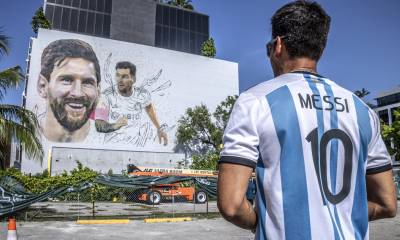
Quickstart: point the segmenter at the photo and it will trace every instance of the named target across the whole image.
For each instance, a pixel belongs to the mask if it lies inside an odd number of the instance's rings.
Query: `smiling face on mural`
[[[47,96],[49,104],[54,115],[57,120],[63,127],[72,132],[82,127],[88,120],[90,115],[96,104],[99,93],[95,68],[93,63],[87,60],[80,58],[65,58],[60,64],[56,64],[48,82],[47,87]]]

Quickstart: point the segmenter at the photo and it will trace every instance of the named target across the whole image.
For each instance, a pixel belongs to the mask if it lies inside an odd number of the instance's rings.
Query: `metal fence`
[[[170,217],[211,217],[219,215],[215,197],[210,196],[207,192],[201,189],[192,181],[187,181],[178,183],[155,185],[150,187],[136,188],[115,187],[104,185],[97,183],[91,184],[86,188],[78,192],[68,192],[45,201],[36,203],[32,205],[27,209],[19,213],[19,217],[27,221],[56,220],[68,220],[114,218],[142,219],[147,218]]]

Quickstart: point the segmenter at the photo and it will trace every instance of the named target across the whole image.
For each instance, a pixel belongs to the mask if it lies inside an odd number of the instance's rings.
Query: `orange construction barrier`
[[[9,218],[8,225],[8,229],[7,240],[17,240],[16,222],[16,219],[14,218]]]

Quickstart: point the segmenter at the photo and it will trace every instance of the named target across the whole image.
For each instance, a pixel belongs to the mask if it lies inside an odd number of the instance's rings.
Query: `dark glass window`
[[[78,32],[86,32],[86,28],[87,16],[87,12],[85,11],[80,11],[79,15],[78,28]]]
[[[179,29],[177,29],[176,40],[176,49],[179,50],[184,50],[182,49],[183,47],[182,45],[183,41],[182,43],[183,34],[183,30]]]
[[[48,20],[52,22],[54,10],[54,6],[52,5],[46,5],[46,11],[45,15]]]
[[[195,29],[195,21],[196,17],[195,14],[191,13],[190,14],[190,21],[189,19],[190,23],[190,31],[194,31]]]
[[[95,14],[91,12],[88,12],[87,22],[86,33],[91,34],[95,33],[94,32],[95,16]]]
[[[164,7],[163,10],[163,24],[165,25],[169,25],[169,7]]]
[[[177,27],[179,28],[183,28],[183,12],[185,12],[181,10],[177,10]]]
[[[174,8],[170,8],[170,27],[176,27],[177,25],[177,21],[176,16],[177,18],[177,9]]]
[[[189,31],[185,30],[182,33],[182,37],[183,45],[182,47],[183,51],[189,52],[190,50],[190,42]]]
[[[101,12],[105,12],[104,11],[105,0],[97,0],[97,11]]]
[[[156,23],[158,24],[162,24],[162,7],[161,5],[157,5],[156,14]]]
[[[202,22],[202,16],[197,14],[196,13],[195,22],[195,31],[197,32],[201,32],[202,24],[201,26]]]
[[[111,16],[109,15],[105,15],[104,17],[103,32],[103,36],[108,37],[110,37],[110,32]]]
[[[72,6],[72,0],[64,0],[64,5],[68,6]]]
[[[53,28],[58,29],[60,29],[61,25],[62,9],[61,7],[55,6],[54,15],[52,24]]]
[[[383,110],[382,110],[378,112],[379,116],[379,117],[385,124],[389,124],[389,120],[388,111],[387,109]]]
[[[190,32],[190,52],[194,53],[196,49],[195,43],[196,37],[195,39],[195,34],[194,32]]]
[[[68,30],[69,28],[70,15],[71,9],[69,8],[63,8],[62,16],[61,29]]]
[[[186,11],[183,11],[183,28],[188,29],[189,29],[190,19],[190,13]]]
[[[47,0],[47,3],[55,3],[55,0]],[[47,9],[47,4],[46,7]]]
[[[161,46],[162,40],[162,27],[160,25],[156,25],[156,31],[155,42],[155,46]]]
[[[172,49],[176,49],[176,29],[174,28],[170,28],[170,48]]]
[[[102,35],[103,21],[103,16],[105,15],[101,14],[96,14],[95,32],[95,35],[101,36]]]
[[[162,32],[162,45],[160,46],[167,47],[168,49],[169,43],[169,28],[167,27],[163,27]]]
[[[79,6],[83,9],[87,9],[88,8],[89,0],[81,0],[81,6]]]
[[[202,33],[206,34],[207,36],[209,33],[209,20],[208,16],[204,16],[203,18],[202,25],[203,26]]]
[[[110,13],[111,15],[112,11],[112,0],[105,0],[105,11],[106,13]]]
[[[89,0],[89,5],[88,9],[91,10],[96,10],[96,0]]]
[[[75,7],[79,8],[80,4],[80,0],[73,0],[72,2],[72,6]]]
[[[60,4],[63,5],[63,0],[56,0],[55,2],[56,4]]]
[[[70,23],[69,30],[75,32],[77,31],[78,27],[78,10],[74,9],[72,9],[71,12]]]

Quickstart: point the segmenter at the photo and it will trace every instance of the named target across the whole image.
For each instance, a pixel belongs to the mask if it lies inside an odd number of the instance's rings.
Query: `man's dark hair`
[[[330,24],[330,17],[322,8],[318,3],[306,1],[296,1],[285,5],[278,10],[273,16],[271,20],[272,28],[272,38],[280,37],[284,37],[283,41],[290,58],[305,57],[318,61],[321,56],[326,45]]]
[[[83,41],[76,39],[60,39],[52,42],[43,50],[41,58],[41,75],[45,77],[50,82],[50,76],[54,69],[55,65],[59,66],[66,58],[81,58],[91,62],[94,64],[96,75],[97,80],[97,84],[99,84],[101,80],[100,72],[100,68],[98,59],[94,51],[91,46],[87,43]]]
[[[129,69],[130,71],[131,76],[136,76],[136,66],[132,63],[128,61],[121,61],[123,62],[118,62],[116,65],[115,69],[117,70],[118,69]]]

